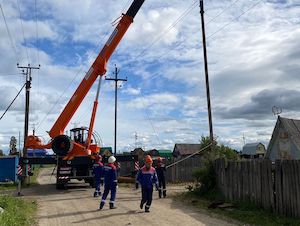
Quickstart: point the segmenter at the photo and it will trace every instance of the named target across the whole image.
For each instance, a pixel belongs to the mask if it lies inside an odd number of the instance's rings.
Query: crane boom
[[[60,115],[51,129],[49,133],[50,137],[53,138],[59,135],[63,134],[66,127],[82,102],[84,98],[94,83],[98,76],[103,76],[106,72],[106,66],[109,59],[123,37],[133,20],[135,16],[141,7],[145,0],[134,0],[127,12],[123,15],[121,19],[97,57],[91,66],[78,87],[69,101]]]
[[[59,156],[65,156],[65,159],[71,159],[77,156],[82,156],[91,155],[91,153],[97,153],[101,149],[96,145],[91,145],[91,135],[94,125],[96,110],[98,102],[96,98],[91,119],[88,138],[85,145],[79,142],[71,141],[69,136],[64,135],[64,130],[87,94],[98,77],[99,76],[103,76],[106,72],[106,66],[108,61],[129,27],[137,13],[143,4],[145,0],[134,0],[125,15],[124,13],[114,30],[98,55],[69,101],[49,132],[49,136],[53,139],[49,143],[45,144],[42,143],[40,138],[34,135],[27,136],[26,141],[26,148],[36,149],[43,148],[49,149],[50,148]]]

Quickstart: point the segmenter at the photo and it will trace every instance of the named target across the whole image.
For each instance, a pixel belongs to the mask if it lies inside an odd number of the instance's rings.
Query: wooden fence
[[[194,170],[202,167],[202,162],[200,156],[196,155],[177,164],[167,169],[166,174],[166,181],[169,182],[185,182],[194,181],[193,175],[192,175]],[[168,161],[166,165],[169,165],[179,160],[179,159],[174,158],[174,159]]]
[[[198,168],[202,167],[202,162],[200,156],[196,155],[177,164],[168,168],[166,171],[166,181],[171,183],[176,182],[186,182],[193,181],[194,179],[192,175],[193,171]],[[121,162],[120,176],[127,176],[132,175],[134,168],[134,162]],[[169,165],[179,160],[181,160],[177,158],[173,158],[169,160],[167,160],[166,165]],[[140,165],[141,167],[143,163],[141,161]]]
[[[273,166],[270,160],[255,160],[235,161],[237,162],[230,161],[226,163],[224,159],[217,159],[214,165],[217,181],[217,185],[226,198],[230,200],[234,200],[254,203],[258,206],[271,211],[276,212],[289,217],[300,217],[300,161],[292,160],[277,160],[275,166]]]

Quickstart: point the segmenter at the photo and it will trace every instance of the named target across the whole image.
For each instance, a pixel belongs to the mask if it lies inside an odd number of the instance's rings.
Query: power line
[[[241,13],[238,17],[234,18],[231,22],[227,24],[217,31],[207,37],[207,39],[211,38],[212,36],[216,34],[230,24],[235,20],[239,18],[243,15],[248,12],[263,0],[260,0],[257,2],[245,11]],[[212,22],[214,20],[222,14],[229,8],[233,5],[237,3],[240,0],[237,0],[231,4],[209,21],[208,23]],[[152,76],[151,77],[152,80],[156,77],[160,75],[160,72],[158,72]],[[150,123],[152,128],[155,132],[155,134],[157,134],[155,130],[152,122],[150,118],[148,119]],[[164,55],[163,53],[159,58],[156,58],[156,60],[160,59],[162,57],[170,52],[171,51],[167,51]],[[177,45],[177,47],[181,45],[181,44],[185,43],[186,39],[182,40],[184,41],[179,42],[179,45]],[[156,41],[154,41],[150,46],[150,47],[154,45]],[[142,94],[142,90],[141,88],[140,96],[144,96]],[[174,24],[177,24],[175,21]],[[143,102],[143,98],[142,97],[142,102]],[[138,56],[141,55],[140,53]],[[182,16],[181,20],[183,18]],[[145,107],[145,104],[143,103],[144,105]],[[142,54],[144,51],[143,49],[143,51]],[[147,115],[149,118],[148,114]],[[159,140],[158,136],[157,137]],[[176,21],[178,21],[177,19]]]
[[[245,11],[240,14],[240,15],[236,17],[228,23],[223,26],[208,36],[207,39],[211,38],[213,36],[224,29],[225,28],[231,24],[236,20],[238,19],[242,16],[248,12],[261,2],[264,0],[259,0]]]
[[[208,36],[207,39],[211,38],[216,34],[232,23],[237,19],[241,17],[243,15],[248,12],[263,0],[260,0],[257,2],[246,10],[247,11],[242,12],[239,16],[235,17],[232,21],[222,27],[218,30]],[[222,12],[218,14],[209,21],[210,22],[214,20],[218,17],[223,13],[225,12],[225,10],[229,8],[236,3],[237,3],[238,0],[237,0],[225,9]],[[179,49],[186,41],[188,37],[187,37],[181,41],[177,43],[176,44],[176,48]],[[158,56],[160,57],[155,58],[156,61],[160,60],[161,58],[171,52],[169,50]],[[151,78],[152,80],[157,77],[160,76],[160,72],[158,72],[151,76]],[[137,81],[144,79],[142,77],[141,79],[137,79]]]
[[[126,9],[129,4],[129,2],[132,0],[127,0],[127,1],[122,9],[122,12]]]
[[[24,43],[26,51],[26,52],[28,63],[30,63],[30,59],[29,57],[27,45],[26,41],[25,36],[23,25],[22,19],[20,6],[19,1],[20,0],[16,0],[17,2],[17,4],[19,12],[21,27],[22,32],[23,36]]]
[[[221,15],[228,9],[230,8],[240,0],[237,0],[232,3],[227,7],[223,9],[220,13],[215,16],[210,20],[205,24],[207,25],[211,22],[213,21]]]
[[[149,45],[141,51],[141,53],[137,55],[137,56],[133,58],[136,59],[141,56],[149,49],[159,41],[163,37],[182,20],[191,12],[196,5],[197,1],[194,1],[193,4],[188,7],[174,22],[161,32],[159,36]]]
[[[37,20],[38,22],[37,9],[37,1],[35,0],[35,18],[36,28],[35,26],[36,30],[36,45],[37,59],[38,65],[39,63],[39,50],[38,52],[39,46],[39,41],[38,43],[39,36],[38,29],[38,25]]]
[[[15,54],[16,59],[18,62],[18,55],[16,50],[16,46],[15,45],[12,37],[8,27],[6,19],[4,13],[1,3],[0,5],[1,11],[4,21],[6,28],[10,41],[12,47]]]
[[[25,86],[26,84],[25,82],[24,84],[19,91],[15,97],[6,109],[0,118],[0,121],[2,119],[11,106],[19,95]]]
[[[72,80],[67,87],[63,90],[61,94],[57,99],[57,100],[52,106],[43,118],[37,125],[36,130],[38,130],[42,124],[46,119],[51,112],[52,112],[54,108],[59,102],[61,100],[63,96],[70,87],[75,80],[78,76],[81,71],[82,71],[82,67],[81,67],[76,74]]]

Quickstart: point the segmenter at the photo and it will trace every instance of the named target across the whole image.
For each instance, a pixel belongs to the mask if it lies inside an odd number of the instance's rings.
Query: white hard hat
[[[108,160],[108,163],[114,163],[116,160],[117,159],[113,156],[110,156]]]

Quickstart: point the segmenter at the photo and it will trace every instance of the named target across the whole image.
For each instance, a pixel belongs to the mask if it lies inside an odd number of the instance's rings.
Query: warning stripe
[[[19,164],[17,170],[17,175],[20,175],[21,177],[22,173],[22,168]]]
[[[140,169],[139,164],[139,162],[137,161],[135,161],[135,167],[134,165],[135,171],[138,171]]]

